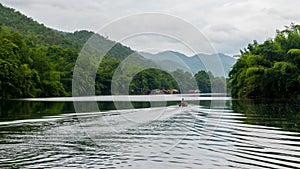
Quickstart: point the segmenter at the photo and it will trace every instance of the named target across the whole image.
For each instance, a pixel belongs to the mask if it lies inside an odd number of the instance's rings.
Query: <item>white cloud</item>
[[[41,0],[0,0],[3,4],[16,9],[52,28],[67,31],[72,31],[82,29],[87,29],[96,31],[112,21],[125,16],[146,12],[154,12],[167,14],[179,17],[196,26],[213,44],[218,52],[222,52],[230,54],[237,54],[241,48],[243,48],[254,39],[261,41],[274,36],[276,29],[283,29],[285,25],[288,25],[292,22],[300,24],[300,12],[298,9],[300,5],[300,1],[290,0],[200,0],[191,0],[187,1],[177,0],[150,0],[146,1],[132,0],[87,0],[83,1],[75,0],[67,0],[63,1],[59,0],[39,1]],[[177,29],[175,25],[170,25],[169,30],[176,31],[183,31]],[[176,46],[173,43],[168,46]],[[139,48],[143,48],[140,43]],[[165,44],[170,42],[162,42]]]

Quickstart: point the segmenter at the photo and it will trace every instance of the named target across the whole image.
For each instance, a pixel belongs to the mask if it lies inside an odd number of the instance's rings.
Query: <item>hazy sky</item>
[[[300,24],[300,1],[296,0],[185,0],[149,0],[145,1],[139,0],[67,0],[0,0],[3,5],[11,7],[21,12],[43,24],[52,28],[65,31],[72,31],[84,29],[96,31],[113,21],[123,17],[135,14],[146,13],[152,12],[166,14],[180,18],[192,24],[206,36],[210,40],[216,51],[228,54],[238,54],[240,50],[255,39],[260,42],[266,39],[274,37],[276,29],[283,29],[285,25],[290,25],[290,23]],[[176,31],[176,26],[171,25],[167,29],[171,31]],[[172,48],[172,41],[161,43],[169,43],[170,49],[174,50],[176,45]],[[141,46],[130,46],[135,49],[144,48]],[[143,24],[142,20],[139,24]],[[203,51],[204,53],[209,51]]]

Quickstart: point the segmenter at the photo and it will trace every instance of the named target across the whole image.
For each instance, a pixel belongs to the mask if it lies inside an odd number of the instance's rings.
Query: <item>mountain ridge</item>
[[[224,69],[225,75],[227,77],[229,72],[236,61],[236,59],[230,56],[226,55],[222,53],[210,54],[197,54],[190,56],[188,56],[182,53],[175,51],[170,50],[166,50],[166,51],[159,52],[154,54],[153,53],[145,52],[137,52],[146,59],[150,59],[163,68],[165,68],[170,71],[174,71],[174,69],[181,69],[183,70],[192,72],[194,74],[201,70],[206,70],[206,67],[203,61],[210,57],[220,58],[220,60],[222,64]],[[213,74],[217,76],[222,76],[222,73],[216,74],[217,73]],[[174,65],[170,65],[171,62]]]

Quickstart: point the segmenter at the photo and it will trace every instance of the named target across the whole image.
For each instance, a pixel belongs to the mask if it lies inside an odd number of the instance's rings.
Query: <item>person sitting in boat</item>
[[[188,103],[184,101],[184,99],[183,97],[179,105],[179,106],[184,107],[188,106]]]

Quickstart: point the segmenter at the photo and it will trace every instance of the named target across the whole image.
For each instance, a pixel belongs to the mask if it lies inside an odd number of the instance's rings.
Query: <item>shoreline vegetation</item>
[[[79,52],[91,36],[97,36],[97,40],[101,41],[104,46],[113,46],[105,55],[100,65],[94,65],[99,62],[91,63],[91,66],[98,66],[95,79],[90,79],[92,76],[85,71],[83,77],[89,81],[95,80],[95,95],[111,95],[111,82],[115,71],[124,59],[135,52],[129,48],[119,43],[114,42],[102,36],[86,30],[78,31],[71,33],[63,32],[51,29],[18,12],[13,9],[5,7],[0,4],[0,99],[21,98],[50,97],[72,96],[72,86],[73,72]],[[194,75],[179,69],[171,72],[167,72],[156,69],[148,69],[139,72],[132,80],[129,87],[130,94],[144,94],[156,89],[163,90],[182,90],[178,93],[188,93],[188,90],[197,90],[189,83],[194,77],[198,83],[198,88],[203,92],[208,93],[212,91],[210,87],[212,85],[216,86],[214,91],[225,91],[225,78],[221,77],[214,77],[210,72],[200,71]],[[136,65],[126,65],[124,76],[119,79],[129,79],[130,71],[141,68]],[[135,60],[140,63],[146,63],[153,66],[155,63],[137,54],[135,54]],[[182,85],[174,80],[174,76],[181,80]],[[118,85],[122,85],[122,82],[117,81]],[[85,94],[83,88],[82,96]],[[185,87],[180,89],[180,85]],[[98,53],[89,53],[92,55]]]
[[[18,12],[13,9],[5,7],[0,4],[0,99],[21,98],[50,97],[59,97],[72,96],[72,86],[73,72],[78,55],[83,47],[90,37],[96,35],[98,39],[105,45],[113,47],[107,52],[99,66],[94,63],[94,66],[98,66],[95,79],[90,79],[91,75],[87,72],[83,72],[86,79],[95,81],[94,86],[96,95],[110,95],[112,90],[111,88],[112,78],[115,72],[126,57],[135,53],[135,60],[139,63],[145,63],[149,65],[156,65],[153,61],[145,58],[129,48],[90,31],[83,30],[72,33],[63,32],[51,29]],[[123,84],[122,80],[132,78],[128,89],[130,95],[138,95],[147,94],[154,90],[169,91],[174,91],[178,90],[179,93],[188,93],[192,90],[200,90],[201,93],[220,92],[230,91],[233,98],[300,98],[300,25],[290,24],[285,30],[279,31],[274,39],[269,39],[260,44],[256,41],[250,44],[243,50],[241,50],[241,56],[233,67],[229,74],[229,80],[224,77],[214,77],[211,72],[206,72],[202,70],[194,74],[179,69],[168,72],[157,69],[148,69],[141,71],[133,77],[130,77],[132,70],[143,70],[137,65],[125,65],[124,72],[125,76],[120,78],[121,80],[116,82],[120,87],[120,89],[127,88]],[[190,83],[192,79],[196,80],[198,89]],[[85,90],[83,89],[78,91],[84,96]],[[177,82],[174,77],[182,80]]]
[[[269,39],[260,44],[255,40],[243,50],[241,50],[241,56],[233,67],[229,74],[231,90],[231,97],[236,98],[300,98],[300,25],[291,24],[281,31],[277,30],[276,35],[274,39]]]

